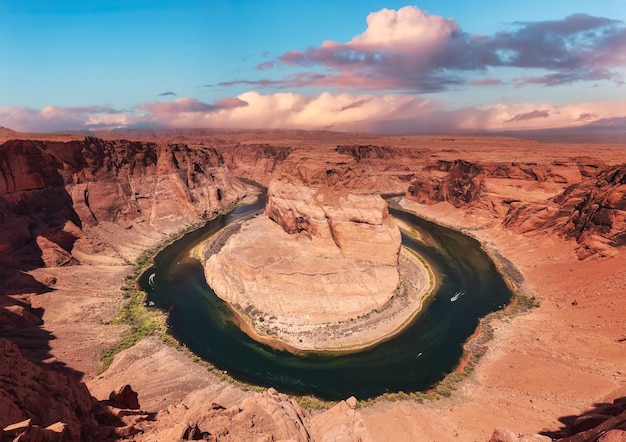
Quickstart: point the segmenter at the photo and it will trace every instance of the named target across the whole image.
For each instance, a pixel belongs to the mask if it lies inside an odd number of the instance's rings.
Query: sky
[[[425,0],[413,3],[371,0],[312,1],[296,0],[1,0],[0,5],[0,126],[22,131],[47,132],[125,128],[285,128],[390,133],[450,133],[598,127],[626,128],[626,0],[584,0],[466,1]]]

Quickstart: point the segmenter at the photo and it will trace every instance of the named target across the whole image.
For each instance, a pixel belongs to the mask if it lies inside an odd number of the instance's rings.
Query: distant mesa
[[[0,135],[8,135],[17,133],[17,132],[9,128],[8,128],[1,126],[0,127]]]

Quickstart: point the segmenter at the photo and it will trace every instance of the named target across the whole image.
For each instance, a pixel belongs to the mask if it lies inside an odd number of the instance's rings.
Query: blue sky
[[[26,130],[64,130],[106,127],[230,126],[255,127],[269,123],[258,115],[276,111],[274,126],[352,130],[387,130],[381,121],[403,120],[399,130],[445,130],[447,115],[450,129],[494,129],[506,123],[544,126],[573,124],[577,111],[597,119],[623,116],[617,111],[626,95],[624,83],[626,2],[619,0],[552,0],[516,2],[477,0],[469,2],[424,0],[413,4],[394,1],[343,0],[339,1],[189,1],[137,0],[133,1],[3,0],[0,5],[0,125]],[[376,25],[377,37],[362,37],[368,28],[368,15],[380,13],[385,8],[394,13]],[[586,64],[574,46],[581,44],[596,53],[607,50],[606,55]],[[439,119],[430,127],[412,126],[411,116],[418,120],[426,110]],[[422,27],[430,30],[388,41],[379,37]],[[551,45],[553,29],[568,48],[555,45],[541,55],[543,45]],[[510,48],[521,51],[517,61],[508,60]],[[440,60],[471,55],[468,61]],[[583,14],[579,20],[565,21],[574,14]],[[570,112],[570,120],[557,116]],[[345,112],[329,112],[338,106]]]

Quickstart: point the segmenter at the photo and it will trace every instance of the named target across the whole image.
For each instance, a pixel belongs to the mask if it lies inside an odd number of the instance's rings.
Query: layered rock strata
[[[220,252],[210,257],[206,264],[206,280],[219,296],[241,312],[256,319],[260,328],[276,335],[298,347],[317,346],[303,341],[302,333],[330,324],[353,320],[386,306],[399,284],[398,261],[401,240],[399,231],[390,217],[384,200],[376,194],[357,192],[346,185],[346,176],[350,174],[349,167],[342,170],[324,168],[320,170],[297,169],[300,175],[271,180],[268,190],[265,214],[244,223],[238,233],[230,238]],[[332,347],[338,344],[329,337],[323,347]]]
[[[205,147],[191,148],[187,144],[133,142],[124,140],[108,141],[94,138],[66,142],[21,140],[6,141],[0,148],[0,265],[14,268],[71,265],[79,262],[102,263],[104,256],[133,260],[144,247],[140,245],[138,250],[123,250],[121,242],[102,244],[104,238],[114,236],[135,236],[126,234],[149,230],[154,234],[173,233],[213,215],[245,194],[247,186],[233,177],[225,166],[221,153],[214,148]],[[91,230],[91,235],[84,235],[85,230]]]

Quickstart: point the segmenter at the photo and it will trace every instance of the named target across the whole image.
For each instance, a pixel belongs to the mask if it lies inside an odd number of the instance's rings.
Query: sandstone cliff
[[[47,370],[37,366],[23,357],[16,346],[2,337],[0,341],[0,435],[3,428],[12,424],[31,419],[30,425],[46,427],[59,423],[63,429],[57,432],[64,434],[65,440],[101,440],[95,412],[96,401],[91,396],[86,386],[63,374],[53,370]]]
[[[15,140],[0,145],[0,250],[4,250],[1,265],[15,268],[65,265],[92,258],[96,254],[131,259],[140,251],[125,250],[115,241],[104,244],[102,239],[111,235],[99,233],[104,229],[113,230],[124,238],[124,230],[144,228],[162,234],[172,233],[213,215],[245,194],[247,186],[233,177],[224,165],[224,159],[216,148],[190,148],[184,144],[162,144],[122,141],[106,141],[94,138],[87,138],[83,141],[68,142]],[[89,227],[93,234],[85,236],[82,232]],[[80,250],[74,253],[77,244]]]
[[[298,161],[284,164],[269,184],[265,214],[243,224],[240,232],[231,237],[219,253],[210,257],[206,264],[206,279],[218,295],[242,312],[254,317],[263,333],[273,332],[301,349],[314,346],[308,339],[318,327],[359,317],[384,306],[390,299],[398,285],[398,256],[400,248],[400,232],[390,218],[385,201],[373,192],[365,174],[352,164],[332,164],[321,159],[305,164]],[[338,344],[329,336],[327,345],[331,347]]]
[[[626,238],[623,233],[626,222],[625,202],[626,186],[625,169],[623,165],[607,166],[591,163],[586,158],[579,158],[572,163],[554,162],[549,165],[534,163],[500,163],[486,162],[478,164],[462,160],[439,162],[425,166],[421,174],[411,182],[406,194],[406,198],[423,204],[447,202],[455,207],[471,211],[483,210],[500,220],[505,227],[523,234],[551,233],[574,239],[579,245],[579,257],[583,259],[598,253],[605,255],[614,253],[614,248],[626,244]]]
[[[561,193],[546,202],[533,204],[523,203],[512,204],[504,221],[504,225],[519,232],[527,233],[550,232],[574,239],[579,244],[578,253],[581,259],[597,254],[607,255],[615,253],[614,248],[626,244],[626,236],[624,232],[626,225],[626,166],[601,167],[594,175],[568,187]]]
[[[479,202],[484,205],[484,199],[485,186],[484,182],[485,174],[482,166],[458,159],[452,163],[442,161],[430,170],[445,172],[443,176],[439,174],[412,181],[407,191],[407,196],[411,199],[423,204],[446,201],[458,208],[464,205]]]

